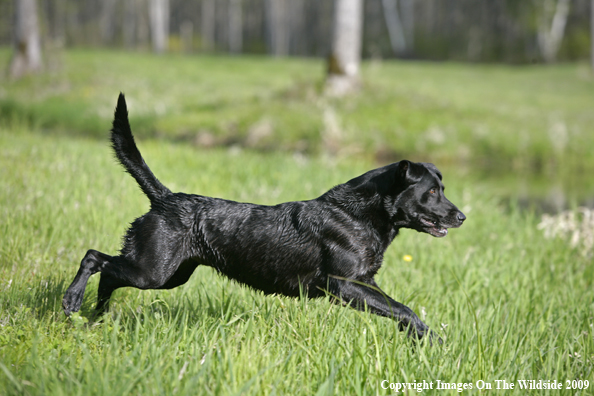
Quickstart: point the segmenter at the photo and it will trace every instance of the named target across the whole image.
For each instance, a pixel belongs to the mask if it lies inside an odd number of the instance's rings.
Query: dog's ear
[[[398,163],[397,171],[397,179],[405,181],[408,184],[414,184],[421,180],[423,171],[419,165],[411,162],[407,160],[403,160]]]
[[[430,163],[420,163],[423,165],[428,169],[437,175],[437,176],[441,181],[442,179],[442,175],[441,173],[434,164]]]

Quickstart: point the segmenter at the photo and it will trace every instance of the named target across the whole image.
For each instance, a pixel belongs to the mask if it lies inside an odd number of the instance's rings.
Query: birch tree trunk
[[[169,28],[169,0],[150,0],[150,16],[151,36],[154,52],[161,54],[168,50]]]
[[[406,52],[407,46],[402,22],[399,14],[397,0],[382,0],[382,5],[384,12],[385,19],[390,41],[393,52],[396,55],[401,55]]]
[[[543,9],[539,19],[538,31],[537,36],[539,47],[544,59],[547,63],[554,62],[562,40],[569,11],[569,0],[557,0],[556,7],[553,0],[544,0]],[[552,23],[548,23],[550,16],[553,12]]]
[[[40,71],[42,68],[42,60],[40,38],[36,0],[16,0],[15,5],[15,30],[14,51],[9,68],[9,75],[13,78],[19,78],[28,74]]]
[[[333,35],[331,52],[328,59],[328,72],[326,84],[326,93],[332,96],[343,96],[357,90],[359,85],[359,71],[361,52],[362,30],[362,0],[336,0],[335,5]]]
[[[414,32],[415,26],[414,22],[415,14],[415,9],[414,0],[400,0],[401,9],[401,20],[402,24],[407,47],[407,53],[411,54],[414,50]]]

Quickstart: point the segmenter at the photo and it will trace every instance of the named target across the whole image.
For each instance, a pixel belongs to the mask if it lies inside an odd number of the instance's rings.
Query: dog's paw
[[[428,326],[423,323],[424,322],[419,321],[416,325],[409,327],[408,334],[409,338],[416,342],[418,341],[422,343],[428,341],[430,346],[433,346],[436,341],[439,345],[443,345],[443,340],[432,330],[430,330]]]
[[[66,316],[70,316],[72,312],[77,312],[80,308],[82,304],[82,293],[76,293],[78,292],[68,290],[65,295],[62,301],[62,307],[64,312]]]
[[[62,307],[64,312],[66,316],[69,316],[74,312],[78,311],[78,309],[73,308],[73,306],[69,299],[64,298],[62,302]]]
[[[433,346],[434,345],[434,341],[438,341],[437,342],[440,346],[443,345],[443,339],[434,332],[435,331],[429,330],[428,335],[427,334],[424,338],[429,340],[430,346]]]

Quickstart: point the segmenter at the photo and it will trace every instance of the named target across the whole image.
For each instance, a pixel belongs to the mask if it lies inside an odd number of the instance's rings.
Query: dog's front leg
[[[414,338],[421,339],[428,334],[431,343],[435,335],[419,318],[410,308],[403,304],[396,301],[383,292],[373,280],[363,283],[346,279],[332,278],[330,284],[333,291],[341,300],[355,308],[361,310],[365,310],[366,305],[370,312],[396,320],[401,331],[407,331],[409,336]],[[437,342],[442,343],[439,337]]]

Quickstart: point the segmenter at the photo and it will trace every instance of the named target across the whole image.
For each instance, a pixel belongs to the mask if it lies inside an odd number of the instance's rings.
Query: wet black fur
[[[111,138],[117,158],[138,183],[151,202],[151,210],[133,222],[125,237],[120,255],[112,256],[93,250],[88,251],[63,299],[63,308],[67,315],[80,309],[88,279],[93,274],[101,272],[96,310],[98,314],[107,310],[109,300],[114,290],[121,287],[135,287],[141,289],[170,289],[185,283],[198,265],[209,265],[228,277],[267,293],[277,293],[289,296],[300,296],[300,289],[309,297],[323,296],[328,292],[357,309],[368,308],[371,312],[398,320],[401,329],[422,338],[429,329],[410,308],[390,298],[379,289],[373,278],[382,264],[384,253],[401,228],[409,228],[439,236],[447,235],[447,228],[460,226],[466,217],[443,195],[442,175],[433,164],[402,161],[371,171],[335,187],[316,199],[265,206],[181,193],[173,193],[153,175],[136,147],[129,125],[125,100],[121,93],[116,108]]]

